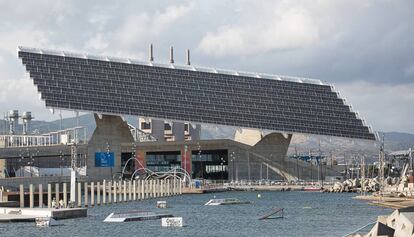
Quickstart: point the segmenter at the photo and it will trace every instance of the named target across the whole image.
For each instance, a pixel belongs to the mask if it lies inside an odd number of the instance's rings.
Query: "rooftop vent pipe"
[[[173,54],[173,48],[171,45],[170,50],[170,63],[173,64],[174,63]]]
[[[189,65],[190,65],[190,51],[188,48],[186,51],[186,64]]]
[[[152,62],[154,61],[153,52],[153,46],[154,45],[150,44],[149,49],[149,61]]]

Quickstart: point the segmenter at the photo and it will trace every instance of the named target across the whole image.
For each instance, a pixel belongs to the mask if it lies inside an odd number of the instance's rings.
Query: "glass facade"
[[[172,151],[170,152],[147,152],[146,156],[145,157],[146,163],[146,167],[151,170],[155,172],[162,171],[168,171],[174,168],[180,168],[181,166],[181,156],[179,151]]]

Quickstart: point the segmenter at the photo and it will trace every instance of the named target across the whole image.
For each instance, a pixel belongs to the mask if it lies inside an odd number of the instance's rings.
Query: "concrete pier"
[[[115,180],[113,183],[113,203],[116,203],[117,201],[117,184]]]
[[[123,201],[126,202],[127,200],[127,183],[124,179],[123,186],[123,195],[124,193]]]
[[[91,182],[90,186],[91,198],[91,202],[90,200],[91,206],[92,208],[95,204],[94,195],[95,195],[94,182]]]
[[[117,201],[122,202],[122,181],[120,180],[118,184],[118,190],[119,200]]]
[[[143,200],[145,199],[145,181],[143,180],[141,180],[139,181],[141,185],[141,189],[140,192],[141,190],[140,199]]]
[[[106,191],[106,184],[107,186],[106,180],[103,180],[102,191],[102,204],[106,204],[106,194],[107,196]]]
[[[34,195],[33,184],[30,184],[29,187],[29,207],[32,208],[34,207]]]
[[[56,203],[59,203],[60,198],[59,187],[59,183],[56,183],[55,186],[55,197]]]
[[[93,207],[96,205],[133,201],[154,198],[166,197],[181,194],[181,179],[169,179],[161,180],[125,180],[110,182],[103,180],[103,182],[78,182],[76,199],[74,204],[78,207]],[[16,206],[33,208],[38,207],[45,207],[43,200],[43,185],[38,185],[38,191],[34,184],[28,184],[25,191],[24,185],[19,185],[19,192],[15,192],[7,194],[5,201],[10,197],[14,200],[18,200]],[[58,206],[61,199],[65,209],[68,205],[68,183],[56,184],[47,184],[47,208],[52,208],[52,200],[55,199]]]
[[[128,182],[128,201],[131,201],[132,199],[132,184],[130,180]]]
[[[24,186],[21,184],[19,188],[20,196],[20,207],[23,208],[24,206]]]
[[[67,205],[67,183],[63,183],[63,200],[64,206],[66,209]]]
[[[77,206],[80,207],[82,206],[81,193],[81,183],[78,183],[78,195],[77,202]]]
[[[108,182],[108,204],[111,204],[112,202],[112,192],[111,194],[112,190],[112,182]]]
[[[86,181],[84,184],[84,206],[87,207],[88,207],[89,202],[88,199],[88,184]]]
[[[39,206],[38,204],[39,208],[43,208],[43,185],[41,184],[39,184],[39,190],[38,194]]]
[[[48,184],[48,199],[47,204],[48,208],[52,208],[52,185],[50,184]]]
[[[97,182],[97,205],[100,205],[101,203],[101,189],[100,182]]]
[[[132,189],[133,195],[133,199],[135,202],[136,198],[136,193],[137,195],[136,190],[137,192],[136,185],[136,180],[133,180],[132,184],[133,186],[133,191]]]

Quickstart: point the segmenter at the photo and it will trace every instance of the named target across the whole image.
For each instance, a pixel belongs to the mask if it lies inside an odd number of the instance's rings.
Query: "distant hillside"
[[[303,154],[314,153],[319,153],[319,143],[320,145],[320,149],[324,154],[336,157],[350,157],[355,156],[358,154],[365,154],[374,159],[376,159],[378,152],[378,145],[374,142],[361,140],[322,136],[306,135],[294,134],[289,150],[289,154],[299,153]],[[414,135],[412,134],[395,132],[391,132],[387,133],[384,133],[385,141],[385,148],[387,152],[407,149],[414,146]],[[208,125],[202,127],[202,139],[226,138],[233,139],[235,132],[235,128],[223,126],[206,126]],[[44,133],[59,130],[61,126],[59,120],[49,122],[33,120],[30,132],[35,131],[39,133]],[[87,127],[88,135],[90,138],[95,128],[95,122],[92,114],[87,114],[79,116],[79,125]],[[76,126],[76,118],[66,118],[62,120],[62,128],[64,129]],[[125,119],[130,123],[137,127],[137,122],[136,117],[126,116]],[[3,133],[4,129],[4,120],[0,120],[0,132]],[[18,129],[18,133],[21,133],[22,128],[21,123]]]

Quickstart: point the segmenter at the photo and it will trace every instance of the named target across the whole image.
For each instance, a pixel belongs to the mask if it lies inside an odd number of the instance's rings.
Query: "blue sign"
[[[95,155],[95,167],[114,167],[114,153],[112,152],[96,152]]]

